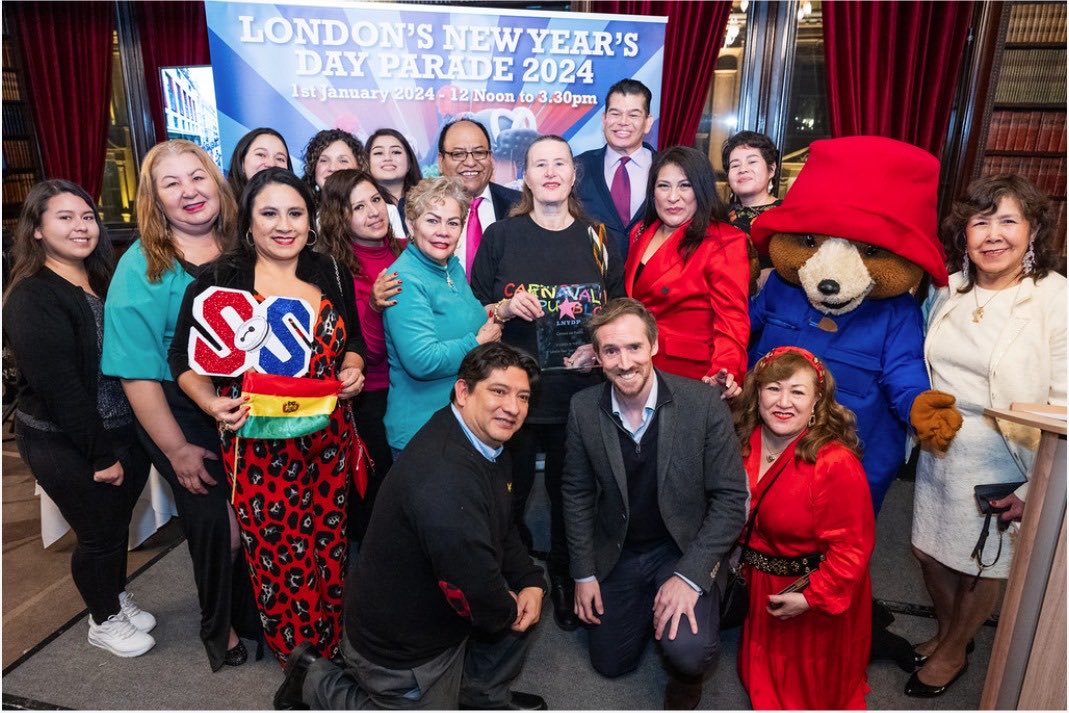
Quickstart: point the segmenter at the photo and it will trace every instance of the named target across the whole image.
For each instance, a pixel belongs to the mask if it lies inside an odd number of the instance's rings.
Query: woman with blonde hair
[[[738,673],[755,709],[865,709],[866,673],[871,641],[871,583],[868,566],[875,539],[874,517],[867,480],[859,459],[860,449],[853,414],[835,401],[835,380],[822,361],[803,348],[782,345],[762,357],[747,376],[742,393],[734,400],[736,430],[751,490],[750,516],[740,538],[742,568],[749,585],[749,607],[742,633],[738,657]]]
[[[213,672],[225,665],[241,665],[248,656],[239,636],[262,641],[262,632],[244,565],[240,558],[237,524],[231,509],[215,424],[172,380],[167,358],[184,292],[204,267],[232,246],[238,207],[219,169],[199,146],[186,140],[173,140],[154,145],[142,162],[137,199],[138,238],[126,251],[117,266],[106,301],[102,362],[103,374],[119,377],[135,415],[138,434],[157,470],[171,485],[191,556],[201,612],[200,634]]]
[[[404,291],[396,296],[397,303],[383,313],[389,370],[389,386],[385,422],[388,442],[396,455],[437,410],[447,403],[461,362],[466,354],[477,345],[501,339],[501,327],[474,296],[466,279],[463,266],[454,254],[471,201],[458,178],[438,177],[423,180],[406,195],[406,217],[410,237],[408,246],[392,266],[404,283]]]

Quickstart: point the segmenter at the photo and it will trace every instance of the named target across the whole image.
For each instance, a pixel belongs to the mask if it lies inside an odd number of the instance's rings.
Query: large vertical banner
[[[224,164],[241,136],[253,127],[270,126],[284,135],[297,165],[308,140],[319,129],[340,127],[364,139],[379,127],[399,129],[411,141],[426,176],[436,173],[437,137],[442,124],[464,115],[474,116],[490,130],[495,158],[495,180],[504,184],[516,179],[525,148],[536,135],[554,133],[566,137],[577,153],[604,144],[599,118],[607,89],[621,78],[639,79],[654,93],[653,115],[658,116],[666,18],[374,3],[312,2],[269,3],[210,0],[205,2]],[[647,140],[655,144],[656,122]]]

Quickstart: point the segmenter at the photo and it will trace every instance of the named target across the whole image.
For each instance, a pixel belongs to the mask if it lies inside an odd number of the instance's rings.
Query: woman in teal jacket
[[[457,178],[438,177],[422,181],[406,195],[406,216],[410,237],[409,245],[392,266],[404,286],[394,305],[383,313],[389,368],[389,392],[385,421],[388,443],[397,455],[434,412],[447,404],[462,358],[475,346],[500,339],[501,327],[474,296],[466,280],[463,267],[453,254],[461,235],[471,202]]]

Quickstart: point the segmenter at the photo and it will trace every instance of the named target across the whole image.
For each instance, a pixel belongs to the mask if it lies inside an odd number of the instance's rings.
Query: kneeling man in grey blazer
[[[562,490],[572,576],[576,582],[575,611],[588,627],[590,662],[603,676],[616,677],[634,670],[651,635],[658,641],[670,668],[664,703],[667,709],[694,709],[700,703],[703,676],[715,658],[719,639],[718,590],[714,582],[718,563],[739,535],[746,518],[748,487],[730,415],[717,387],[655,370],[651,362],[657,348],[657,327],[653,317],[640,302],[627,298],[612,301],[588,322],[594,349],[608,382],[577,393],[571,402]]]

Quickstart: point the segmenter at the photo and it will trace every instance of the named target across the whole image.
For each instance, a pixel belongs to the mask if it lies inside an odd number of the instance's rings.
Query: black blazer
[[[521,192],[511,189],[502,185],[491,182],[489,186],[492,201],[497,222],[507,218],[511,209],[517,205],[521,198]],[[488,226],[483,226],[484,231]]]
[[[666,528],[683,555],[674,569],[708,593],[715,579],[719,563],[740,534],[748,513],[749,487],[729,409],[720,397],[720,390],[698,381],[658,371],[659,395],[657,406],[658,430],[657,461],[658,507]],[[572,397],[567,433],[566,455],[561,487],[572,577],[577,579],[593,575],[601,581],[610,574],[624,545],[631,507],[628,498],[627,479],[618,434],[620,428],[610,411],[610,383],[587,388]]]
[[[30,416],[56,424],[97,471],[118,463],[114,445],[97,410],[98,377],[100,361],[95,320],[83,290],[44,266],[38,273],[20,282],[3,304],[3,331],[15,355],[19,371],[18,384],[18,409]]]
[[[607,147],[603,146],[583,153],[576,157],[576,163],[579,168],[579,174],[576,192],[588,216],[594,221],[605,224],[608,237],[614,242],[623,260],[627,259],[630,232],[641,219],[646,209],[645,199],[626,226],[621,220],[613,203],[609,187],[604,180],[604,163]],[[632,191],[637,190],[647,192],[647,186],[631,186]],[[644,147],[653,151],[653,147],[643,142]]]
[[[174,379],[190,369],[188,361],[188,343],[191,329],[197,328],[192,311],[195,297],[208,288],[215,286],[254,292],[255,273],[253,259],[243,256],[224,256],[205,267],[198,278],[188,287],[178,316],[175,333],[168,355],[168,361]],[[359,324],[352,274],[344,265],[335,261],[329,256],[306,249],[298,256],[297,279],[316,285],[325,293],[344,320],[347,330],[347,342],[345,350],[358,353],[366,360],[366,347]],[[338,356],[336,364],[340,365],[343,353]]]

